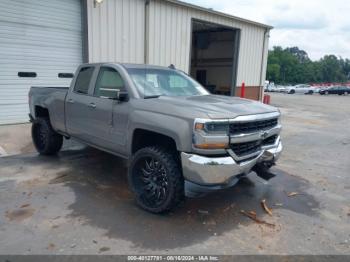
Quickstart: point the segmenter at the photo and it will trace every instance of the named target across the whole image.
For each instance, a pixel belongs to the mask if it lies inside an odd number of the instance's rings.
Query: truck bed
[[[51,123],[54,129],[57,131],[65,133],[66,132],[65,119],[65,101],[67,93],[68,93],[69,87],[57,86],[59,87],[49,86],[46,87],[42,86],[32,86],[29,92],[29,101],[30,111],[32,115],[36,112],[35,107],[41,107],[46,109],[49,111]]]

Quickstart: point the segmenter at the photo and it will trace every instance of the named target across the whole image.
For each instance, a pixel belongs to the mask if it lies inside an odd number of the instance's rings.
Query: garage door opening
[[[212,93],[226,95],[235,95],[237,63],[239,44],[239,29],[236,29],[220,25],[198,20],[192,20],[192,35],[191,58],[191,62],[190,75],[194,78]]]

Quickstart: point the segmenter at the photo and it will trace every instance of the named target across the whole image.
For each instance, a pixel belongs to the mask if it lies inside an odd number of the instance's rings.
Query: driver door
[[[126,137],[128,118],[128,112],[129,102],[121,102],[116,99],[119,91],[126,91],[124,81],[122,77],[116,69],[105,66],[101,66],[98,73],[89,108],[90,110],[89,114],[92,122],[90,125],[89,134],[95,145],[117,153],[122,153],[126,151]]]
[[[306,87],[307,86],[301,85],[297,87],[297,93],[306,93]]]

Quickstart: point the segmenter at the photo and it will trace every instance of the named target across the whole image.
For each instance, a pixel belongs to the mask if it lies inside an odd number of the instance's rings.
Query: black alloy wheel
[[[141,171],[140,175],[141,185],[143,189],[143,197],[146,202],[152,207],[156,207],[162,204],[166,198],[169,192],[169,185],[166,171],[164,165],[152,157],[145,157],[141,158],[137,164],[138,166],[137,168]]]
[[[147,147],[136,152],[129,170],[129,183],[133,192],[135,193],[137,203],[146,210],[153,213],[160,213],[168,211],[174,207],[183,199],[184,193],[184,181],[178,164],[173,154],[159,147]]]

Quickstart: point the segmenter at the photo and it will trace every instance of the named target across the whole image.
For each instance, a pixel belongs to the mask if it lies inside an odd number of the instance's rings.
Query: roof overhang
[[[216,11],[212,9],[206,8],[192,4],[177,0],[162,0],[164,1],[172,3],[183,7],[187,7],[193,9],[199,10],[205,12],[235,20],[245,23],[268,29],[273,29],[273,26],[257,22],[242,18],[227,14],[222,12]]]

